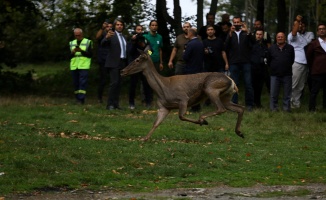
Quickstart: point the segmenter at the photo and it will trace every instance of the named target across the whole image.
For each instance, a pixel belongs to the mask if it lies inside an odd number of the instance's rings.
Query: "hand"
[[[244,23],[243,21],[241,30],[245,32],[248,32],[248,30],[247,26],[245,22]]]
[[[204,51],[205,54],[208,54],[209,53],[208,48],[205,48]]]
[[[297,15],[296,17],[296,21],[301,22],[301,21],[303,17],[301,15]]]
[[[169,62],[168,65],[169,68],[172,69],[174,67],[172,62]]]
[[[162,69],[164,68],[162,63],[160,63],[160,71],[164,70]]]
[[[75,49],[74,47],[73,53],[79,52],[83,51],[78,47],[76,47]]]
[[[229,65],[227,64],[225,64],[225,71],[228,71],[229,69]]]
[[[116,33],[111,30],[109,30],[106,35],[105,37],[108,39],[115,35],[115,34]]]
[[[137,38],[137,34],[133,35],[131,39],[134,40]]]

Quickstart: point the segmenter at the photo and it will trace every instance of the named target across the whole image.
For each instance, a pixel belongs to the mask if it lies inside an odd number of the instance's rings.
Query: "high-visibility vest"
[[[91,58],[86,57],[81,54],[81,52],[76,52],[73,58],[71,59],[70,64],[70,70],[83,69],[90,69],[91,62]],[[79,46],[83,51],[86,51],[91,44],[91,40],[84,38],[81,42]],[[70,50],[72,51],[77,45],[77,41],[76,39],[70,42]]]

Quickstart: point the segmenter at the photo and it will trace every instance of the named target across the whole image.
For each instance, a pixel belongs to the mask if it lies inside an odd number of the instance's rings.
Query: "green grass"
[[[209,126],[202,126],[180,121],[175,111],[162,123],[154,133],[150,141],[144,143],[138,140],[148,133],[156,117],[155,108],[149,112],[143,112],[144,108],[138,101],[136,112],[130,112],[127,107],[126,85],[122,93],[121,106],[126,109],[122,111],[106,111],[104,106],[96,103],[95,66],[93,70],[86,106],[73,105],[73,97],[70,93],[71,80],[68,75],[64,78],[52,73],[64,73],[59,65],[44,70],[37,66],[35,70],[43,82],[37,87],[44,86],[41,91],[49,91],[49,94],[40,96],[14,95],[0,97],[0,195],[37,190],[54,190],[58,188],[73,189],[84,189],[126,191],[150,191],[159,189],[201,187],[214,187],[222,184],[237,187],[249,187],[256,184],[271,185],[303,185],[313,183],[325,183],[326,153],[325,113],[321,111],[314,113],[307,112],[307,102],[303,101],[303,107],[290,113],[279,112],[273,113],[268,110],[268,97],[266,92],[263,97],[264,108],[244,115],[241,129],[245,135],[245,139],[238,137],[234,132],[237,114],[229,112],[207,119]],[[240,105],[243,101],[243,90],[240,85]],[[198,118],[199,114],[188,114],[192,118]],[[203,112],[210,110],[213,107],[203,107]],[[50,82],[53,88],[44,87]]]
[[[229,112],[209,119],[209,126],[200,126],[180,121],[175,113],[171,113],[153,135],[151,140],[145,143],[137,140],[148,132],[156,116],[155,112],[142,112],[142,105],[133,114],[128,110],[107,112],[104,105],[97,105],[93,99],[85,106],[72,105],[69,99],[26,97],[15,98],[1,98],[0,123],[0,172],[4,173],[0,178],[0,190],[2,194],[35,190],[39,189],[63,187],[69,189],[77,188],[98,189],[111,189],[125,191],[146,191],[179,187],[210,187],[222,184],[237,187],[251,186],[258,183],[268,185],[300,185],[308,183],[325,183],[326,158],[325,115],[321,113],[312,114],[304,111],[290,114],[281,112],[275,114],[265,110],[257,110],[251,113],[245,113],[242,128],[246,139],[239,138],[233,131],[237,114]],[[198,114],[189,114],[193,118],[197,118]],[[203,107],[206,111],[212,107]]]

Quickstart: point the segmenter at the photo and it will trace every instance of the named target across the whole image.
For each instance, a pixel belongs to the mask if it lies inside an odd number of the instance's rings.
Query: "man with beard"
[[[152,50],[152,54],[150,55],[156,69],[159,73],[163,70],[163,60],[162,55],[163,41],[162,36],[158,33],[157,32],[158,28],[158,24],[157,20],[151,20],[149,24],[149,29],[150,29],[149,33],[143,35],[147,40],[149,43]]]
[[[229,69],[228,61],[224,47],[224,43],[221,39],[216,37],[215,34],[215,30],[213,26],[209,25],[207,25],[207,34],[208,36],[203,42],[205,50],[204,65],[204,71],[211,72],[223,72]]]
[[[215,24],[215,14],[211,13],[207,13],[206,16],[207,25],[205,26],[203,26],[199,29],[198,34],[201,38],[203,40],[207,38],[207,32],[206,34],[207,26],[208,25],[210,25],[214,27],[215,31],[215,36],[218,37],[220,36],[222,31],[220,26],[216,25]]]
[[[183,56],[184,48],[186,44],[189,40],[188,35],[188,31],[191,27],[191,25],[189,22],[185,22],[183,25],[183,33],[177,36],[174,46],[171,53],[168,65],[168,67],[172,69],[174,67],[173,65],[173,61],[175,57],[177,57],[177,61],[175,65],[175,75],[178,75],[183,74],[183,70],[185,66],[185,61],[183,60]]]
[[[241,21],[241,17],[234,17],[232,21],[233,21],[233,25],[230,32],[226,39],[225,43],[227,52],[228,52],[230,77],[234,80],[237,85],[239,85],[240,76],[242,73],[245,86],[245,101],[248,111],[252,111],[254,103],[254,94],[252,86],[251,73],[250,52],[252,45],[255,41],[252,38],[245,23]],[[232,99],[233,103],[238,103],[238,95],[239,94],[235,93]]]
[[[316,104],[317,96],[321,88],[323,92],[323,108],[325,111],[326,107],[326,52],[326,24],[322,23],[317,26],[317,31],[318,39],[315,40],[308,45],[307,51],[306,53],[307,57],[308,65],[310,69],[311,79],[311,87],[309,103],[309,111],[311,112],[315,112],[316,110]]]

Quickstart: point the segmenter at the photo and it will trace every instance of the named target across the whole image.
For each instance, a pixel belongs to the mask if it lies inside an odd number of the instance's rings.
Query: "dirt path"
[[[250,200],[267,199],[271,200],[282,199],[282,200],[291,199],[301,200],[308,199],[326,199],[326,185],[322,184],[311,184],[313,185],[299,186],[266,186],[258,185],[248,188],[233,188],[224,186],[213,188],[202,188],[180,189],[174,189],[151,192],[152,193],[137,193],[105,191],[82,191],[76,190],[72,191],[42,192],[36,192],[32,195],[16,195],[6,196],[4,200],[12,199],[29,200],[57,200],[61,199],[68,200],[175,200],[180,199],[187,200],[185,199],[202,200]]]

